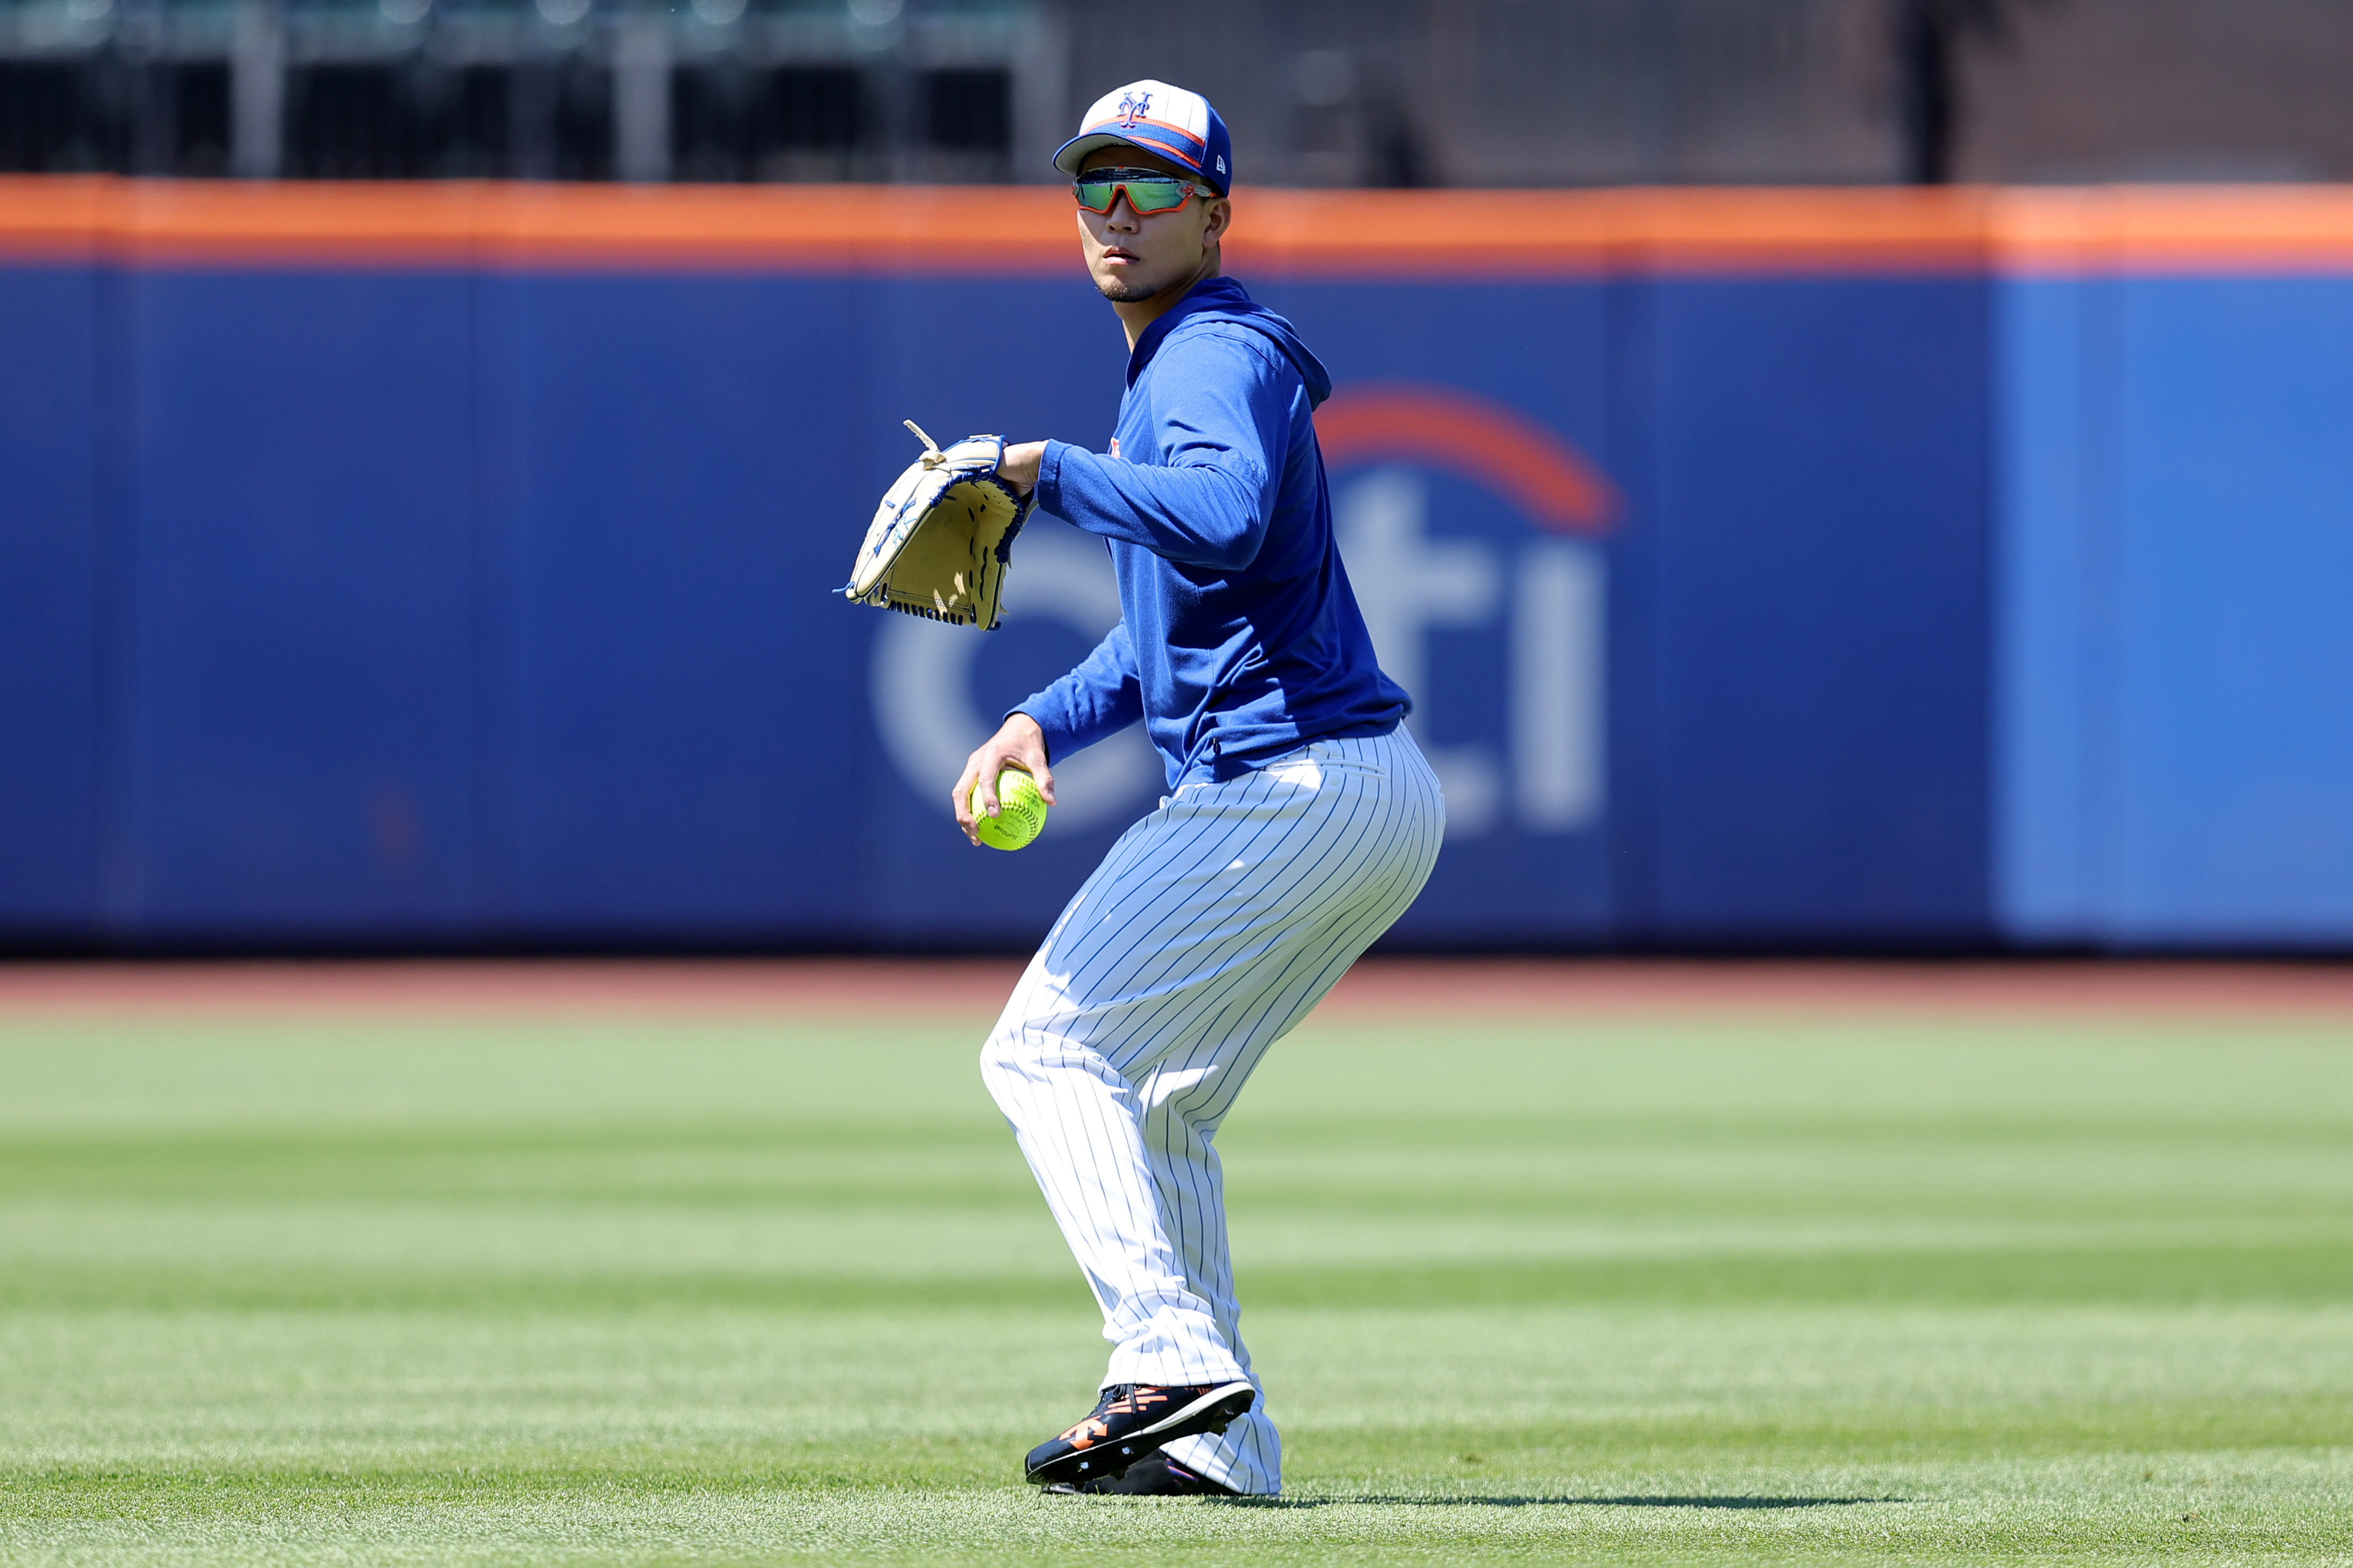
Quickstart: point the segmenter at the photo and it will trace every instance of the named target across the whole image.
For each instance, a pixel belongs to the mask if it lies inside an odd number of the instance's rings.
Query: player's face
[[[1203,192],[1172,211],[1138,215],[1125,199],[1115,201],[1109,214],[1078,209],[1083,254],[1092,278],[1105,299],[1120,303],[1149,300],[1173,286],[1188,284],[1201,274],[1205,258],[1229,222],[1230,202]],[[1081,170],[1118,167],[1146,168],[1189,179],[1193,176],[1179,165],[1134,146],[1116,145],[1096,150],[1085,158]]]

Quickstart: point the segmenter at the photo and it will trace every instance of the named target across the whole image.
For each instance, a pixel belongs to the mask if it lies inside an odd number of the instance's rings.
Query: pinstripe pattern
[[[1067,907],[1022,977],[982,1053],[982,1070],[1104,1313],[1104,1335],[1115,1346],[1103,1384],[1195,1384],[1252,1376],[1238,1328],[1215,1131],[1263,1052],[1304,1016],[1361,952],[1407,909],[1430,873],[1443,832],[1443,805],[1434,775],[1402,729],[1385,737],[1317,742],[1229,782],[1187,784],[1124,836]],[[1179,1463],[1242,1492],[1274,1492],[1280,1486],[1280,1443],[1261,1404],[1223,1436],[1183,1439],[1167,1449]]]

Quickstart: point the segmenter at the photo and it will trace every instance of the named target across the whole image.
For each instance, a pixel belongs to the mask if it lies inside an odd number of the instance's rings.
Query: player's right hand
[[[997,816],[997,780],[1006,765],[1018,766],[1032,774],[1047,805],[1055,805],[1054,786],[1040,727],[1027,713],[1010,713],[997,733],[971,754],[952,793],[953,808],[958,826],[977,847],[976,815]]]

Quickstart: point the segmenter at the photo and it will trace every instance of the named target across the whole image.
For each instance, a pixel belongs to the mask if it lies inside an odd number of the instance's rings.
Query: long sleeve
[[[1381,673],[1338,555],[1312,410],[1330,392],[1330,376],[1285,320],[1256,305],[1237,282],[1207,279],[1136,338],[1109,457],[1050,441],[1039,468],[1039,509],[1103,540],[1119,585],[1120,624],[1079,668],[1017,707],[1039,722],[1054,763],[1140,720],[1174,791],[1201,767],[1219,776],[1274,759],[1315,738],[1387,734],[1411,710],[1406,693]]]
[[[1150,413],[1161,440],[1158,453],[1132,461],[1102,457],[1061,442],[1050,442],[1041,463],[1038,492],[1041,508],[1088,532],[1142,547],[1177,565],[1224,573],[1244,571],[1257,557],[1277,503],[1289,434],[1284,396],[1260,395],[1282,374],[1265,351],[1219,334],[1203,333],[1182,345],[1182,374],[1163,374]]]
[[[1071,671],[1010,710],[1029,714],[1043,731],[1049,762],[1055,763],[1138,721],[1145,712],[1134,650],[1124,621],[1115,626],[1090,655]]]

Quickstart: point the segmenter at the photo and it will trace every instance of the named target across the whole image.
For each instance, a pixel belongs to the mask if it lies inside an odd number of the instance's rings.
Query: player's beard
[[[1154,299],[1161,290],[1160,286],[1145,284],[1133,279],[1115,276],[1095,280],[1099,292],[1107,301],[1117,303],[1139,302]]]
[[[1219,253],[1214,247],[1204,250],[1200,262],[1190,273],[1162,283],[1147,283],[1130,276],[1113,273],[1107,276],[1091,275],[1101,296],[1113,304],[1147,301],[1172,290],[1181,297],[1204,278],[1218,276],[1219,269]]]

